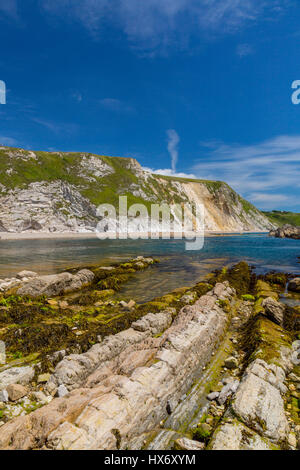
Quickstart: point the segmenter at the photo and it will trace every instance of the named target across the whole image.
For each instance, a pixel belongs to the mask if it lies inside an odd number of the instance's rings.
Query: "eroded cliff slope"
[[[108,203],[118,206],[118,198],[122,195],[128,196],[128,204],[143,203],[149,208],[151,203],[190,203],[203,204],[205,208],[205,229],[215,231],[267,231],[273,226],[266,216],[242,198],[225,183],[217,181],[195,180],[169,177],[152,174],[144,170],[135,159],[101,156],[85,153],[36,152],[0,146],[0,231],[20,232],[27,231],[60,232],[66,231],[71,232],[93,231],[98,221],[96,211],[99,204]]]

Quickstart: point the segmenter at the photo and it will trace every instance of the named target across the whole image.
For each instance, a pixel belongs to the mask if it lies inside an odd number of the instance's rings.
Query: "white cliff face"
[[[25,189],[15,189],[10,190],[0,198],[0,217],[3,227],[6,231],[15,232],[35,231],[46,232],[81,231],[92,230],[96,222],[95,214],[96,210],[95,206],[82,196],[75,187],[60,181],[50,183],[46,182],[32,183]]]
[[[103,177],[108,175],[114,173],[113,168],[108,165],[96,156],[88,156],[90,157],[83,156],[80,163],[81,167],[83,171],[80,174],[81,177],[90,181],[94,181],[95,183],[97,177]]]
[[[38,232],[78,232],[93,231],[99,221],[105,229],[105,223],[97,217],[96,212],[99,203],[115,204],[119,196],[128,195],[131,203],[144,204],[149,210],[149,203],[162,204],[195,204],[204,206],[205,219],[204,228],[209,231],[231,232],[248,231],[267,231],[273,227],[270,221],[253,206],[242,199],[226,183],[170,178],[153,174],[144,170],[135,159],[127,158],[102,157],[90,154],[36,152],[0,147],[0,231],[19,232],[29,231]],[[150,231],[146,217],[143,215],[135,220],[131,218],[132,231]],[[158,224],[153,230],[157,231],[165,231],[165,227]],[[124,231],[120,224],[117,230]]]

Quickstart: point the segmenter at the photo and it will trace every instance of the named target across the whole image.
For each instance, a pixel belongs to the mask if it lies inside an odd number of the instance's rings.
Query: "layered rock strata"
[[[226,283],[217,285],[208,295],[202,296],[194,305],[184,307],[172,323],[172,310],[154,315],[150,314],[133,324],[130,329],[107,338],[101,343],[94,346],[85,354],[66,357],[57,367],[47,385],[48,390],[55,394],[57,387],[63,383],[71,392],[62,398],[56,398],[48,405],[24,417],[17,418],[0,428],[0,449],[30,449],[43,447],[54,449],[127,449],[137,445],[137,441],[157,427],[176,406],[183,395],[188,391],[196,377],[200,375],[227,328],[230,316],[218,304],[220,300],[232,299],[235,293]]]

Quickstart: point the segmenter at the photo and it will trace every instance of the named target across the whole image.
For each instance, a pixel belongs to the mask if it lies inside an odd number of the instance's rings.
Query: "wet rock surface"
[[[78,272],[77,274],[73,275],[69,273],[63,273],[56,275],[38,276],[33,279],[26,282],[24,284],[21,288],[17,290],[17,295],[27,295],[32,297],[36,297],[44,295],[49,296],[57,296],[82,289],[82,288],[91,284],[94,279],[94,274],[86,269]]]
[[[200,450],[207,449],[259,450],[296,449],[299,439],[299,363],[300,343],[297,322],[286,321],[286,308],[278,301],[281,288],[273,275],[256,281],[246,263],[241,263],[231,269],[214,273],[206,282],[150,302],[144,306],[134,305],[127,309],[117,301],[118,312],[131,318],[128,327],[114,333],[95,335],[96,343],[84,351],[75,353],[62,348],[48,355],[49,367],[46,372],[40,364],[9,368],[0,372],[0,400],[3,405],[5,420],[0,425],[0,449],[154,449]],[[102,291],[116,288],[116,274],[120,275],[119,266],[93,269],[94,282],[101,283]],[[74,302],[85,302],[91,291],[89,287],[73,297],[50,299],[60,305],[60,312],[65,311]],[[131,261],[127,269],[138,263],[150,265],[142,258]],[[81,338],[81,329],[74,329],[74,336]]]
[[[158,425],[176,406],[184,390],[188,391],[196,375],[200,365],[205,365],[209,360],[213,351],[226,328],[228,320],[226,313],[217,305],[218,298],[215,292],[220,293],[225,298],[231,299],[235,293],[228,285],[217,285],[210,298],[214,298],[214,304],[207,308],[202,298],[192,306],[183,307],[169,328],[170,320],[170,311],[158,313],[158,324],[153,332],[153,315],[145,318],[149,325],[147,330],[142,332],[132,328],[106,339],[101,343],[92,347],[86,354],[66,357],[57,367],[46,387],[49,392],[56,393],[57,386],[64,384],[72,393],[62,398],[73,409],[73,405],[83,410],[74,422],[65,423],[64,414],[58,413],[52,418],[51,410],[60,399],[54,399],[50,404],[15,423],[19,431],[29,419],[31,427],[42,412],[45,432],[44,437],[50,448],[116,448],[116,436],[110,431],[117,428],[122,437],[121,448],[128,448],[137,435],[146,432]],[[153,358],[147,367],[138,365],[129,377],[119,375],[120,367],[131,351],[142,351],[144,357],[144,352],[150,350]],[[0,430],[0,444],[5,447],[9,433],[4,437]],[[14,442],[20,444],[21,436],[14,432]],[[82,387],[88,387],[89,393],[82,393]],[[33,434],[42,431],[34,426]],[[100,421],[104,424],[100,428],[95,424]],[[31,448],[26,438],[25,448]],[[76,437],[75,441],[70,442],[70,436]],[[13,423],[9,423],[2,428],[11,427]],[[51,428],[51,434],[48,430],[48,422]]]
[[[288,289],[293,292],[297,292],[300,293],[300,276],[299,278],[295,278],[289,282]]]

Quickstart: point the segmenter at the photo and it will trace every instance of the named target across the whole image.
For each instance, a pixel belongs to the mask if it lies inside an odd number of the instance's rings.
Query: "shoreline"
[[[20,233],[14,232],[0,232],[0,240],[25,240],[48,239],[92,239],[107,240],[110,238],[102,238],[94,232],[59,232],[55,233],[41,232]],[[132,232],[131,235],[126,238],[118,237],[123,234],[117,234],[116,240],[126,240],[147,239],[151,240],[160,239],[164,239],[164,232],[156,233],[152,234],[157,238],[151,238],[151,233],[143,232]],[[249,234],[267,234],[269,231],[234,231],[230,232],[214,231],[206,231],[203,237],[224,236],[235,236]],[[171,232],[170,237],[172,239],[180,239],[178,233]],[[198,233],[187,234],[192,237],[202,237],[204,233]],[[185,238],[183,235],[182,237],[183,241]]]

